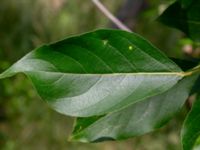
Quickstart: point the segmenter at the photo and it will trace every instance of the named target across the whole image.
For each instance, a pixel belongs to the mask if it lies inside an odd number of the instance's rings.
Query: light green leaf
[[[149,132],[161,127],[172,118],[174,114],[178,112],[183,105],[189,94],[191,88],[198,76],[198,74],[192,76],[184,78],[176,85],[166,92],[156,96],[137,103],[130,106],[118,112],[112,113],[105,116],[89,118],[78,118],[72,135],[71,140],[79,141],[84,142],[98,142],[106,140],[119,140],[126,139],[132,137],[141,135]]]
[[[185,74],[179,67],[151,44],[136,34],[118,30],[99,30],[78,36],[69,38],[58,42],[40,47],[31,52],[17,62],[2,74],[1,73],[0,78],[8,77],[20,72],[25,73],[32,81],[40,96],[45,100],[56,110],[61,113],[72,116],[86,117],[105,114],[122,109],[132,104],[164,92],[174,86]]]
[[[199,150],[200,148],[200,135],[196,140],[193,150]]]
[[[195,41],[200,42],[200,1],[198,0],[188,1],[190,0],[183,0],[182,3],[180,1],[176,1],[174,4],[170,5],[158,19],[158,21],[159,21],[169,26],[174,27],[181,30],[182,31]],[[182,5],[183,3],[183,7]]]
[[[183,147],[183,150],[192,150],[194,145],[196,141],[200,135],[200,95],[196,100],[192,107],[192,109],[191,111],[188,115],[185,121],[184,120],[184,125],[182,129],[181,135]]]

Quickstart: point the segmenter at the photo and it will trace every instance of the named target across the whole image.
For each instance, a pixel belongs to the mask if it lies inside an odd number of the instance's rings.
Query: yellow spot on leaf
[[[129,46],[129,50],[133,50],[133,46]]]

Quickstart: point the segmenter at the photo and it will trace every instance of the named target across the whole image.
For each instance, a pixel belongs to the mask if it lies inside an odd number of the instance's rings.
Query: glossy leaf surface
[[[85,117],[97,115],[101,115],[120,110],[135,103],[164,92],[174,86],[184,76],[184,72],[173,62],[151,44],[136,34],[117,30],[100,30],[69,38],[52,44],[46,45],[32,51],[12,66],[0,76],[0,78],[8,77],[20,72],[25,73],[32,81],[40,96],[45,100],[56,110],[61,113],[72,116]]]
[[[74,129],[73,135],[70,139],[85,142],[97,142],[107,140],[120,140],[144,134],[154,130],[162,126],[172,118],[174,114],[178,112],[183,105],[188,96],[192,86],[195,80],[197,79],[198,75],[193,75],[182,80],[176,85],[172,88],[166,92],[156,96],[137,103],[132,105],[125,109],[118,112],[112,113],[105,116],[89,118],[77,118],[76,125]]]

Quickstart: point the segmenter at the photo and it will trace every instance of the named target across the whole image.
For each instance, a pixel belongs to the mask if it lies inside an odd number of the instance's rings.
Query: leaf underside
[[[51,105],[56,110],[61,113],[72,116],[83,117],[87,117],[97,115],[102,115],[119,110],[132,104],[163,92],[175,85],[182,77],[182,70],[173,62],[151,44],[136,34],[117,30],[100,30],[88,33],[78,36],[70,38],[51,44],[43,46],[31,52],[24,57],[12,66],[0,76],[1,78],[13,75],[19,72],[25,73],[32,81],[39,95]]]
[[[18,73],[23,73],[30,78],[38,93],[52,108],[61,113],[66,115],[78,117],[72,136],[72,140],[76,140],[84,142],[95,142],[107,140],[118,140],[144,134],[160,127],[164,124],[180,109],[188,95],[191,88],[198,75],[193,75],[185,78],[187,72],[183,72],[176,64],[146,40],[136,34],[118,30],[107,30],[103,29],[73,37],[51,44],[42,46],[29,53],[0,75],[0,79],[12,76]]]
[[[156,96],[149,98],[144,101],[134,104],[123,110],[100,117],[92,118],[78,118],[72,135],[71,140],[76,140],[84,142],[97,142],[110,139],[111,140],[121,140],[136,136],[142,135],[149,132],[161,127],[169,121],[180,109],[183,105],[188,96],[192,86],[198,75],[193,75],[195,76],[188,77],[182,80],[176,85],[168,91]]]

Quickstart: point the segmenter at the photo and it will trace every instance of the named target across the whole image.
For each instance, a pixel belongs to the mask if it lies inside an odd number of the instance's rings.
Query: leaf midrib
[[[34,72],[41,72],[41,73],[43,72],[57,74],[62,74],[78,76],[82,75],[89,76],[98,76],[96,75],[103,76],[112,76],[129,75],[134,75],[132,76],[137,75],[174,75],[182,77],[190,76],[196,73],[199,73],[200,71],[200,65],[199,65],[195,67],[190,70],[189,70],[185,72],[181,71],[177,72],[137,72],[129,73],[131,72],[123,73],[72,73],[62,72],[48,71],[44,71],[40,70],[36,71],[22,71],[22,73],[26,73],[25,74],[29,72],[29,73]],[[0,74],[0,79],[1,77],[4,74]]]
[[[104,76],[113,76],[128,75],[134,75],[132,76],[137,75],[174,75],[184,77],[184,76],[188,76],[190,75],[188,74],[192,72],[141,72],[127,73],[102,73],[104,74],[100,73],[69,73],[65,72],[45,71],[25,71],[23,72],[22,70],[22,74],[23,73],[27,74],[25,73],[37,72],[41,72],[41,73],[43,72],[48,73],[59,74],[72,75],[76,76],[77,74],[77,76],[81,75],[90,76],[97,76],[95,75]]]

